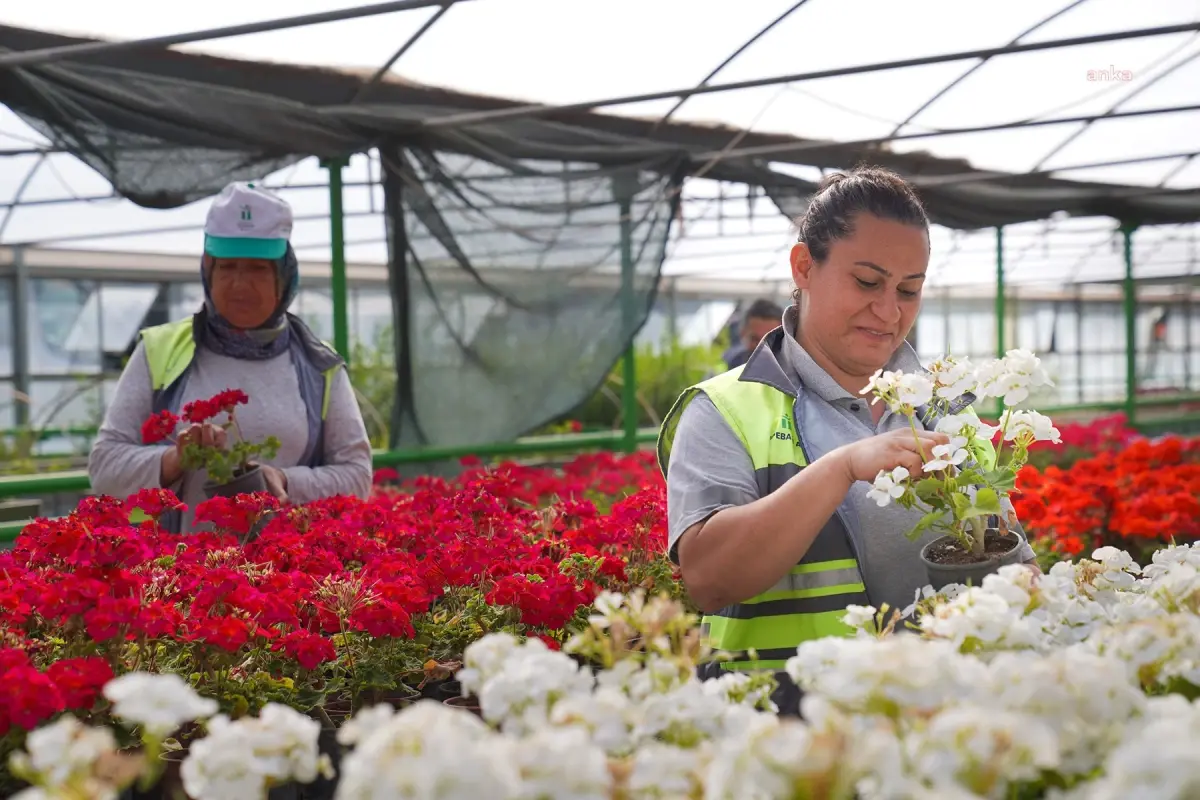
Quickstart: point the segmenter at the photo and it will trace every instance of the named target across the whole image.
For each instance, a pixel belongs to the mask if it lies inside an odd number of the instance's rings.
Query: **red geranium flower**
[[[179,417],[169,411],[164,410],[150,417],[142,425],[142,439],[145,444],[155,444],[168,438],[174,431],[179,421]]]

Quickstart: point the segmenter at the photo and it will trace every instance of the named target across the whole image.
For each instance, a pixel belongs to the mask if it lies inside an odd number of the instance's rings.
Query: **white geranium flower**
[[[976,394],[978,398],[995,397],[1003,398],[1005,405],[1012,406],[1027,399],[1032,388],[1048,385],[1053,385],[1037,357],[1027,350],[1010,350],[1003,359],[994,359],[976,367],[975,376],[978,384]]]
[[[612,616],[622,608],[626,600],[625,596],[618,592],[606,591],[602,591],[597,596],[593,604],[598,613],[606,617]]]
[[[880,369],[875,372],[869,380],[867,385],[860,390],[860,394],[864,394],[873,393],[879,395],[884,395],[895,391],[899,373]]]
[[[377,798],[395,798],[399,800],[475,800],[479,798],[501,798],[508,800],[518,797],[522,784],[519,762],[514,753],[515,741],[490,730],[483,721],[464,711],[426,700],[415,703],[389,719],[386,724],[368,733],[342,761],[340,778],[336,792],[336,800],[373,800]]]
[[[844,623],[852,627],[860,629],[869,624],[873,624],[877,614],[877,610],[874,606],[866,605],[850,605],[846,607],[846,612],[842,619]]]
[[[65,790],[68,785],[86,780],[93,770],[93,766],[99,758],[116,750],[116,740],[109,728],[95,728],[86,726],[73,716],[67,715],[30,732],[26,738],[24,752],[16,752],[9,758],[12,766],[29,777],[37,776],[48,791],[47,797],[56,796],[55,790]],[[64,791],[64,796],[70,796],[70,792]]]
[[[356,744],[376,729],[386,724],[395,715],[396,711],[390,704],[382,703],[366,707],[357,712],[337,730],[336,738],[339,743],[346,746],[351,746]]]
[[[246,717],[232,722],[222,714],[210,720],[207,735],[191,744],[180,771],[187,794],[196,800],[259,800],[270,785],[279,785],[291,782],[310,783],[321,773],[328,773],[327,757],[320,756],[318,745],[320,725],[317,721],[286,706],[269,702],[256,717]]]
[[[888,708],[899,708],[922,714],[984,698],[990,690],[985,665],[977,659],[960,654],[951,642],[924,639],[909,635],[896,635],[879,639],[871,637],[831,637],[803,642],[785,667],[791,678],[805,691],[819,694],[843,712],[859,714],[887,713]]]
[[[935,431],[954,436],[966,437],[970,434],[980,439],[991,440],[1001,428],[997,426],[988,425],[973,414],[963,413],[954,415],[948,415],[940,419],[935,426]]]
[[[995,643],[1006,634],[1020,616],[1023,609],[1014,609],[1002,598],[979,587],[969,587],[949,603],[938,605],[931,614],[922,617],[920,621],[921,629],[930,636],[950,642],[959,649],[968,640],[989,644]]]
[[[967,439],[957,435],[947,444],[934,446],[931,451],[934,459],[924,464],[924,471],[931,472],[944,470],[951,466],[959,466],[970,456],[966,447]]]
[[[1080,787],[1078,797],[1082,800],[1124,800],[1128,798],[1157,798],[1182,800],[1200,795],[1200,759],[1196,759],[1196,744],[1200,739],[1200,704],[1188,702],[1178,695],[1149,698],[1147,713],[1143,719],[1127,728],[1124,739],[1106,759],[1103,777]]]
[[[173,673],[154,674],[142,672],[134,672],[116,678],[105,685],[102,693],[113,705],[113,715],[125,721],[139,725],[150,735],[162,738],[172,733],[185,723],[206,718],[218,712],[218,704],[214,700],[202,697],[178,675]]]
[[[1005,406],[1014,406],[1026,400],[1029,396],[1030,381],[1027,376],[1014,373],[1006,373],[998,384],[999,393]]]
[[[992,359],[976,365],[974,378],[976,383],[975,395],[980,400],[1001,395],[996,390],[999,382],[1004,378],[1006,372],[1003,361],[996,359]]]
[[[901,374],[896,389],[896,398],[899,405],[915,408],[922,406],[932,401],[934,386],[933,381],[925,375],[915,373]]]
[[[1035,411],[1022,411],[1010,409],[1006,409],[1000,420],[1000,426],[1004,431],[1004,441],[1012,441],[1022,437],[1032,441],[1047,441],[1055,443],[1061,443],[1060,432],[1052,423],[1050,418]]]
[[[609,770],[606,753],[592,741],[585,730],[578,728],[559,730],[543,728],[516,743],[513,753],[522,784],[517,797],[521,800],[540,800],[544,798],[569,798],[573,800],[609,800],[612,796],[613,776]]]
[[[878,506],[883,507],[889,504],[892,499],[902,497],[906,490],[904,483],[909,478],[909,471],[903,467],[897,467],[890,472],[880,471],[867,495],[876,502]]]
[[[701,796],[699,789],[703,787],[705,774],[714,752],[710,743],[704,742],[698,747],[686,748],[649,741],[635,752],[628,787],[630,800],[659,800],[667,798],[689,798]]]
[[[976,385],[974,368],[969,359],[965,357],[957,358],[948,355],[940,358],[931,364],[929,368],[934,377],[935,387],[935,393],[939,398],[949,401],[955,400],[967,392],[973,392]]]
[[[577,694],[566,697],[554,704],[550,711],[549,724],[559,728],[577,727],[587,732],[593,742],[612,756],[626,755],[632,747],[632,727],[638,715],[637,709],[627,694],[614,686],[601,686],[589,694]]]
[[[1066,647],[1043,653],[1020,651],[998,653],[989,664],[991,676],[987,705],[1016,714],[1027,714],[1038,718],[1053,730],[1058,740],[1061,761],[1057,771],[1064,776],[1084,776],[1101,766],[1112,748],[1120,741],[1127,726],[1142,715],[1147,698],[1129,678],[1125,665],[1115,659],[1101,657],[1076,648]]]
[[[1029,386],[1037,387],[1054,385],[1041,365],[1041,360],[1033,352],[1023,349],[1008,350],[1003,360],[1004,367],[1007,372],[1025,376]]]
[[[487,721],[497,725],[507,734],[524,735],[544,725],[553,705],[561,699],[576,695],[590,694],[595,684],[594,675],[565,653],[549,650],[540,640],[530,639],[525,645],[510,652],[498,670],[477,687],[471,687],[479,698],[481,711]]]
[[[489,633],[471,644],[464,651],[463,662],[465,667],[457,673],[456,677],[467,694],[476,694],[482,685],[503,668],[506,660],[511,654],[522,646],[522,641],[512,634],[504,632]]]
[[[1044,770],[1056,768],[1060,759],[1057,733],[1037,716],[978,706],[960,705],[943,710],[930,721],[927,728],[915,735],[910,742],[914,771],[929,787],[951,791],[966,790],[979,797],[998,797],[1005,784],[1037,780]]]

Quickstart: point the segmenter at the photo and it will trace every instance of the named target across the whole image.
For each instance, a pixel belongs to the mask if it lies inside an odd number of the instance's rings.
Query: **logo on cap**
[[[248,230],[254,228],[251,206],[248,204],[242,204],[240,207],[240,220],[237,227],[242,230]]]

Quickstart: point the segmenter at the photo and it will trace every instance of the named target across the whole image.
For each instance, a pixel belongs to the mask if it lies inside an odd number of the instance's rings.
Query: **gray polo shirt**
[[[676,545],[684,530],[725,508],[747,504],[759,498],[753,466],[745,447],[706,395],[698,394],[680,416],[669,465],[667,479],[669,548],[672,560],[677,560]],[[917,591],[929,583],[919,555],[921,547],[937,535],[931,534],[912,542],[905,535],[923,515],[919,510],[907,510],[894,503],[881,508],[866,496],[871,484],[860,480],[853,485],[841,506],[850,523],[861,532],[860,564],[871,601],[878,606],[885,602],[892,608],[903,609],[912,603]],[[887,410],[876,425],[867,402],[843,389],[795,340],[796,311],[789,307],[782,320],[786,333],[779,361],[792,381],[806,389],[805,434],[809,458],[814,461],[842,445],[910,425],[907,417]],[[904,342],[886,368],[911,372],[923,369],[914,350]],[[1034,558],[1033,550],[1026,545],[1023,560]]]

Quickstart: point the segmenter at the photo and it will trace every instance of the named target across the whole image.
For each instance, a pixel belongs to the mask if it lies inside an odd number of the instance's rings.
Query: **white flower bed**
[[[448,800],[666,800],[789,800],[793,798],[891,800],[1044,797],[1059,800],[1186,800],[1200,796],[1200,704],[1187,699],[1200,693],[1200,547],[1175,547],[1155,553],[1153,564],[1141,569],[1123,552],[1105,547],[1078,564],[1060,563],[1040,579],[1021,566],[1006,567],[978,587],[920,599],[919,634],[896,632],[871,609],[850,609],[859,636],[807,642],[787,664],[787,672],[806,692],[803,721],[777,717],[769,701],[770,678],[733,673],[704,684],[692,677],[701,649],[693,621],[668,601],[603,596],[590,629],[567,646],[607,665],[597,674],[537,641],[492,634],[468,648],[459,678],[465,691],[478,697],[483,717],[427,700],[398,712],[384,705],[363,710],[338,732],[349,752],[341,763],[337,798]],[[258,718],[208,720],[209,738],[192,744],[181,774],[195,800],[261,798],[270,784],[310,781],[328,766],[317,753],[317,726],[310,718],[270,705]],[[40,785],[19,798],[116,797],[94,774],[114,740],[67,717],[34,733],[13,765]],[[152,684],[174,678],[137,675],[110,691],[126,720],[166,724],[212,713],[212,708],[176,681],[170,700]]]

